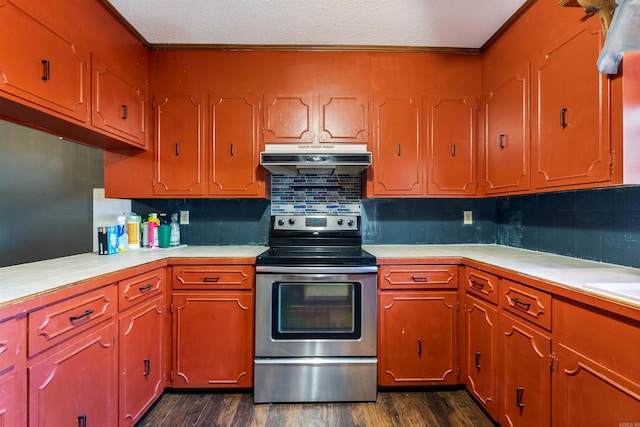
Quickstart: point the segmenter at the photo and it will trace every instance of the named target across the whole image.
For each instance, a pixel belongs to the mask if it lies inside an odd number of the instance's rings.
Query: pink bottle
[[[160,222],[157,216],[157,213],[150,213],[149,216],[148,232],[149,242],[149,248],[159,248],[158,233],[158,229]]]

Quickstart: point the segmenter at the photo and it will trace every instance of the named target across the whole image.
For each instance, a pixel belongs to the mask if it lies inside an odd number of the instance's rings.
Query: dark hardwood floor
[[[137,425],[138,427],[217,426],[227,426],[246,427],[250,426],[281,427],[343,427],[360,426],[364,427],[455,426],[489,427],[494,425],[474,402],[466,390],[431,390],[427,391],[379,391],[376,402],[362,403],[316,403],[294,404],[254,404],[252,393],[233,393],[207,392],[203,393],[185,392],[167,392]]]

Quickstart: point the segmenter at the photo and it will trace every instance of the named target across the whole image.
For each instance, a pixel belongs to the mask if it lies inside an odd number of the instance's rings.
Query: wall
[[[497,243],[511,246],[636,267],[640,267],[640,187],[621,187],[592,190],[573,191],[504,197],[496,199],[496,211]]]
[[[60,139],[49,134],[0,120],[0,221],[0,267],[92,251],[93,231],[92,205],[93,201],[93,187],[103,187],[103,151]]]

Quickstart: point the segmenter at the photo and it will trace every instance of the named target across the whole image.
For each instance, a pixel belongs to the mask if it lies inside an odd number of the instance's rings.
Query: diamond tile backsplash
[[[302,215],[319,213],[332,215],[343,214],[360,214],[361,179],[360,175],[295,175],[273,174],[271,178],[271,214],[289,214]]]

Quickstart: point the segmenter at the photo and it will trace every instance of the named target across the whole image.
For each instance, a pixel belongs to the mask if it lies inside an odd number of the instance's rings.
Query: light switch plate
[[[180,217],[179,221],[180,225],[188,225],[189,223],[189,211],[180,211]]]
[[[463,224],[468,225],[473,223],[472,215],[472,211],[464,211],[464,215]]]

